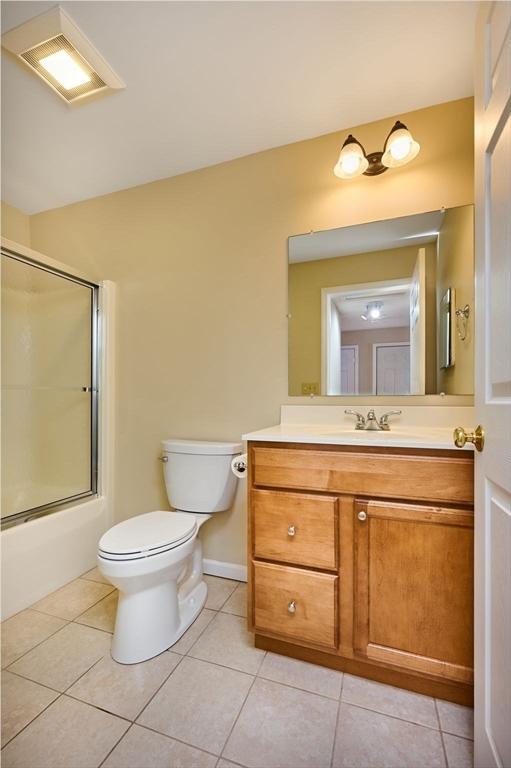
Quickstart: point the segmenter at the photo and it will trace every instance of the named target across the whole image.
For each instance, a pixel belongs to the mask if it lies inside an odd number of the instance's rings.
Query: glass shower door
[[[2,376],[2,525],[21,522],[35,515],[51,511],[64,502],[79,499],[97,492],[97,286],[2,249]]]

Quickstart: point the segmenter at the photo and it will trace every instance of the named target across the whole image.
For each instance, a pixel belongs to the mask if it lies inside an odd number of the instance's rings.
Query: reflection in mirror
[[[473,394],[473,307],[474,301],[473,206],[463,206],[361,225],[289,237],[289,395],[338,395]],[[456,331],[456,305],[471,309],[462,333]]]

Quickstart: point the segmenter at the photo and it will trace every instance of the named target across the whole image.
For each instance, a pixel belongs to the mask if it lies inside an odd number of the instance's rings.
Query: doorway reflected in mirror
[[[434,211],[401,218],[289,237],[289,395],[376,395],[473,394],[473,336],[470,327],[465,339],[455,338],[451,352],[452,365],[444,367],[445,333],[442,302],[448,288],[464,304],[473,305],[474,280],[473,267],[473,206]]]

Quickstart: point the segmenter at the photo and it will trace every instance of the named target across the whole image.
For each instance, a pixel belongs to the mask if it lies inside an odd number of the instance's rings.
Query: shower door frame
[[[90,386],[85,387],[83,391],[90,391],[91,399],[90,440],[90,489],[86,491],[63,498],[7,516],[0,521],[0,526],[3,530],[68,507],[80,502],[87,498],[98,496],[99,438],[99,384],[100,378],[99,357],[100,353],[99,344],[99,295],[100,285],[59,268],[18,252],[2,244],[1,249],[1,255],[11,258],[32,267],[49,273],[91,289],[91,306],[90,325],[91,335],[90,354],[91,370]]]

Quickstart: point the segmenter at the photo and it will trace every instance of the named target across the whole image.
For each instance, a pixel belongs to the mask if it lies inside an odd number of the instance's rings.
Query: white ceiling
[[[96,2],[62,2],[63,7],[126,83],[126,91],[70,108],[38,78],[9,55],[2,52],[3,152],[3,199],[28,213],[44,210],[366,122],[472,94],[473,31],[477,2],[108,2]],[[3,32],[49,9],[55,2],[2,2]]]
[[[288,243],[289,263],[305,262],[371,252],[424,244],[436,241],[444,213],[440,210],[347,227],[308,233],[290,237]]]
[[[396,292],[380,294],[375,290],[370,296],[366,293],[363,298],[356,295],[351,296],[344,294],[334,301],[341,315],[341,331],[362,330],[372,330],[384,328],[409,326],[410,302],[410,292],[408,288],[399,290],[396,283]],[[376,320],[362,320],[361,315],[365,313],[368,302],[380,301],[382,305],[382,317]]]

